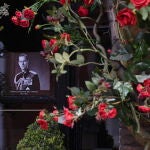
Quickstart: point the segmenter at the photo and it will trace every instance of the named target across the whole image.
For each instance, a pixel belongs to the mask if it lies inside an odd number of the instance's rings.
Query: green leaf
[[[56,61],[60,63],[64,63],[65,61],[63,57],[60,53],[55,53],[54,58],[55,56]]]
[[[126,49],[125,49],[121,44],[120,49],[116,50],[118,51],[113,52],[111,56],[110,57],[111,60],[123,61],[127,61],[131,59],[133,57],[132,54],[128,53]]]
[[[136,75],[136,80],[137,78],[138,82],[143,83],[144,81],[145,80],[149,78],[150,78],[150,75],[142,74],[140,75]]]
[[[68,63],[70,61],[69,56],[70,55],[66,52],[63,52],[63,57]]]
[[[85,84],[88,90],[93,91],[97,88],[96,87],[95,84],[89,81],[85,81]]]
[[[133,91],[133,88],[130,82],[116,81],[115,80],[113,87],[113,89],[115,89],[119,91],[122,101],[123,99],[124,101],[129,92]]]
[[[77,54],[77,61],[81,63],[81,64],[84,63],[84,56],[80,54]]]
[[[143,7],[143,9],[142,7],[139,11],[142,16],[142,19],[145,20],[148,18],[148,10],[147,9]]]
[[[67,73],[67,71],[65,70],[61,70],[60,73],[63,74]]]
[[[134,5],[131,3],[129,3],[128,6],[128,8],[133,9],[135,9]]]
[[[75,87],[68,88],[71,90],[71,94],[75,96],[80,94],[80,89],[76,87]]]
[[[129,70],[128,69],[125,73],[126,82],[127,81],[132,81],[136,83],[137,81],[136,77],[134,76],[133,72],[132,72]]]
[[[50,62],[56,64],[57,62],[53,57],[49,59]]]
[[[90,116],[94,116],[96,114],[97,110],[97,108],[94,108],[94,109],[87,111],[87,114]]]
[[[98,85],[100,80],[100,78],[94,77],[92,77],[92,82],[96,85]]]
[[[57,72],[57,70],[52,70],[51,72],[52,74],[56,74]]]
[[[80,107],[83,103],[84,102],[82,98],[76,98],[75,103],[74,101],[75,105],[76,105]]]
[[[80,62],[76,60],[73,60],[69,62],[73,65],[77,65],[81,63]]]

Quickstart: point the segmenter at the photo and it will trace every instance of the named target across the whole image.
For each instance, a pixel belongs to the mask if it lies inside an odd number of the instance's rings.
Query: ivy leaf
[[[114,52],[112,54],[110,57],[111,60],[123,61],[127,61],[133,57],[131,53],[130,55],[124,47],[121,47],[121,48]]]
[[[138,82],[143,83],[144,81],[145,80],[149,78],[150,78],[150,75],[142,74],[140,75],[136,75],[136,80],[137,78]]]
[[[56,61],[60,63],[64,63],[65,61],[63,57],[60,53],[55,53],[54,58],[55,56]]]
[[[116,81],[115,80],[113,87],[113,89],[115,89],[119,91],[122,101],[123,99],[124,101],[129,92],[133,91],[133,88],[130,82]]]
[[[96,88],[95,84],[89,81],[85,81],[85,84],[88,90],[90,91],[94,91]]]
[[[135,82],[136,84],[137,80],[135,76],[134,77],[133,71],[132,73],[130,69],[125,72],[125,76],[126,80]]]

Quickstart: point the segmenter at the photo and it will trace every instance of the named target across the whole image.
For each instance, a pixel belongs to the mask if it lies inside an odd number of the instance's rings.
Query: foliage
[[[44,130],[40,128],[37,122],[35,122],[28,126],[28,128],[24,135],[23,139],[20,140],[17,146],[17,150],[24,150],[22,149],[31,150],[35,149],[38,150],[51,150],[49,149],[56,150],[65,150],[65,149],[63,145],[63,140],[64,136],[61,132],[57,123],[56,123],[51,119],[47,119],[49,123],[49,127],[48,130]]]

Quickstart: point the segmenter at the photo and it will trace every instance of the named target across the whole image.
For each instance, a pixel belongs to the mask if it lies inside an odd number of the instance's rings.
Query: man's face
[[[26,57],[24,56],[20,56],[19,59],[18,63],[22,71],[26,71],[28,68],[28,61]]]

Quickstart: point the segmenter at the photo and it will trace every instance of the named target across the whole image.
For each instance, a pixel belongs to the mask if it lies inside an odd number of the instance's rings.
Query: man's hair
[[[23,53],[19,54],[18,58],[21,57],[25,57],[27,61],[28,59],[29,61],[28,55],[26,53]]]

